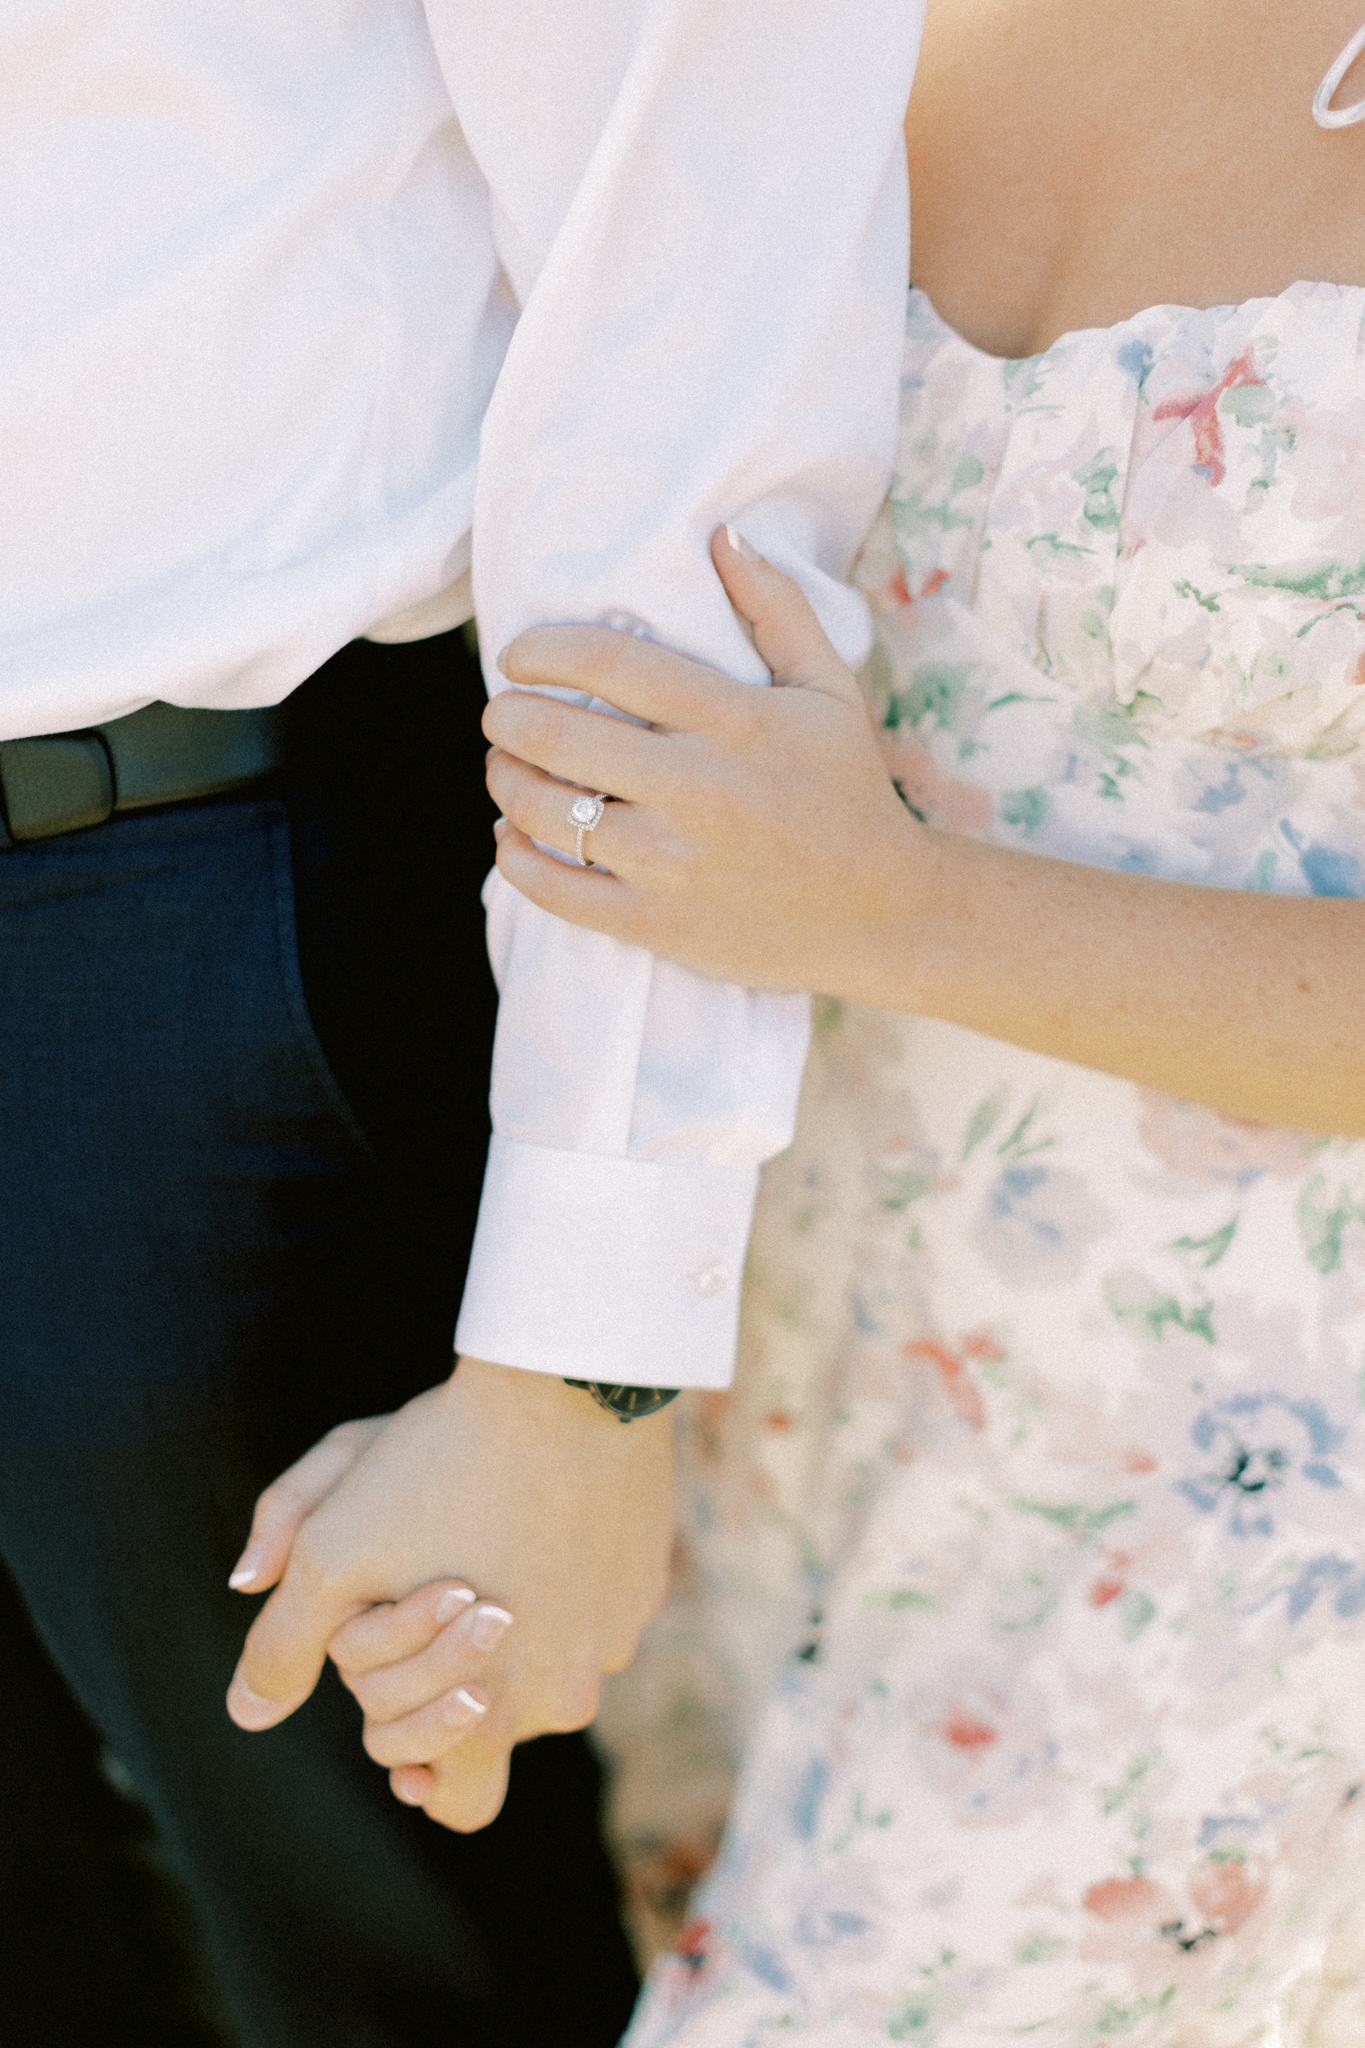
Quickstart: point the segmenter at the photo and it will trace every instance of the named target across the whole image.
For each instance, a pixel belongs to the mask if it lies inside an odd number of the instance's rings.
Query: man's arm
[[[862,603],[841,581],[886,489],[894,449],[907,251],[902,125],[920,24],[915,0],[622,0],[504,0],[500,6],[431,2],[430,19],[464,131],[491,189],[493,231],[521,312],[481,440],[472,568],[481,635],[490,655],[528,623],[577,620],[623,625],[754,683],[766,674],[715,579],[707,548],[712,526],[730,518],[807,589],[840,653],[858,660],[868,640]],[[488,1676],[515,1706],[465,1739],[426,1810],[459,1826],[488,1815],[510,1742],[586,1711],[582,1663],[617,1654],[649,1612],[668,1533],[652,1508],[669,1413],[622,1427],[558,1378],[721,1387],[732,1371],[738,1290],[759,1163],[790,1140],[806,1040],[805,999],[728,988],[548,917],[493,878],[489,934],[502,995],[493,1084],[495,1140],[458,1341],[480,1364],[401,1412],[307,1518],[282,1581],[249,1638],[243,1674],[265,1705],[232,1695],[242,1725],[268,1726],[307,1696],[331,1635],[358,1607],[457,1574],[517,1616]],[[533,1560],[552,1552],[578,1588],[570,1602]],[[599,1457],[581,1456],[588,1420],[610,1436]]]
[[[661,0],[635,10],[641,23],[597,132],[545,160],[525,147],[537,121],[554,126],[571,48],[595,48],[597,9],[515,0],[451,25],[446,63],[471,146],[494,191],[494,229],[523,309],[482,433],[474,545],[474,589],[491,690],[505,686],[492,659],[523,626],[564,620],[620,625],[748,682],[767,674],[712,570],[708,537],[726,519],[799,579],[842,655],[856,664],[869,641],[864,606],[842,580],[886,493],[895,442],[908,252],[902,125],[920,26],[913,0]],[[494,1141],[458,1339],[462,1349],[527,1369],[647,1383],[724,1387],[732,1372],[740,1281],[760,1163],[790,1142],[807,1040],[806,999],[718,984],[547,916],[493,876],[486,897],[501,1003],[493,1077]],[[522,75],[506,68],[507,23],[545,54]]]

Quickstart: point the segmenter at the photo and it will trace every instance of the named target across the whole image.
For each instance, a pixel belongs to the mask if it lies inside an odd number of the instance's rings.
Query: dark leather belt
[[[118,815],[152,806],[192,801],[247,788],[276,772],[284,764],[286,715],[283,707],[228,711],[176,707],[159,701],[125,717],[77,731],[0,742],[0,848],[90,828]]]

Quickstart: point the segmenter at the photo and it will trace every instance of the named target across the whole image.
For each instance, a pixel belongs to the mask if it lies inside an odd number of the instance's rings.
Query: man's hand
[[[511,1747],[538,1734],[584,1727],[596,1710],[601,1675],[629,1663],[641,1630],[662,1598],[673,1522],[672,1410],[624,1426],[583,1393],[550,1376],[463,1359],[451,1380],[412,1401],[382,1424],[356,1424],[338,1448],[336,1431],[308,1456],[331,1487],[299,1523],[279,1585],[252,1627],[228,1697],[229,1713],[242,1728],[265,1729],[284,1719],[311,1694],[337,1631],[377,1604],[394,1602],[433,1582],[463,1581],[516,1618],[492,1652],[479,1651],[464,1621],[452,1623],[447,1663],[459,1645],[478,1656],[485,1713],[449,1727],[453,1750],[432,1774],[421,1768],[432,1754],[431,1714],[366,1722],[366,1748],[393,1773],[394,1790],[451,1828],[470,1831],[494,1819],[504,1798]],[[264,1494],[251,1535],[260,1562],[244,1590],[263,1589],[282,1562],[288,1526],[308,1493],[307,1459],[279,1482],[289,1504]]]

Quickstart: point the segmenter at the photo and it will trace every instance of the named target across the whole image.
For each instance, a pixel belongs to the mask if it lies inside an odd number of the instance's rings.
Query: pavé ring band
[[[590,794],[584,793],[576,798],[570,809],[567,822],[576,828],[575,854],[579,865],[584,868],[593,864],[584,857],[583,846],[585,835],[595,829],[602,817],[608,800],[605,793]]]

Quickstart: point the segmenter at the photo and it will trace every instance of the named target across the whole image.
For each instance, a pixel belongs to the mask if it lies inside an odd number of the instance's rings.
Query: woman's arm
[[[780,687],[759,692],[644,642],[598,628],[540,628],[518,636],[499,664],[514,682],[585,689],[652,725],[648,729],[549,699],[509,691],[488,707],[489,787],[507,818],[497,853],[503,876],[543,908],[729,981],[806,988],[948,1021],[1253,1121],[1352,1136],[1365,1135],[1365,903],[1242,892],[1160,881],[993,847],[928,829],[904,811],[885,772],[852,675],[834,653],[796,585],[769,564],[715,536],[715,567]],[[566,781],[616,795],[586,848],[610,873],[564,865],[531,841],[573,852]]]

